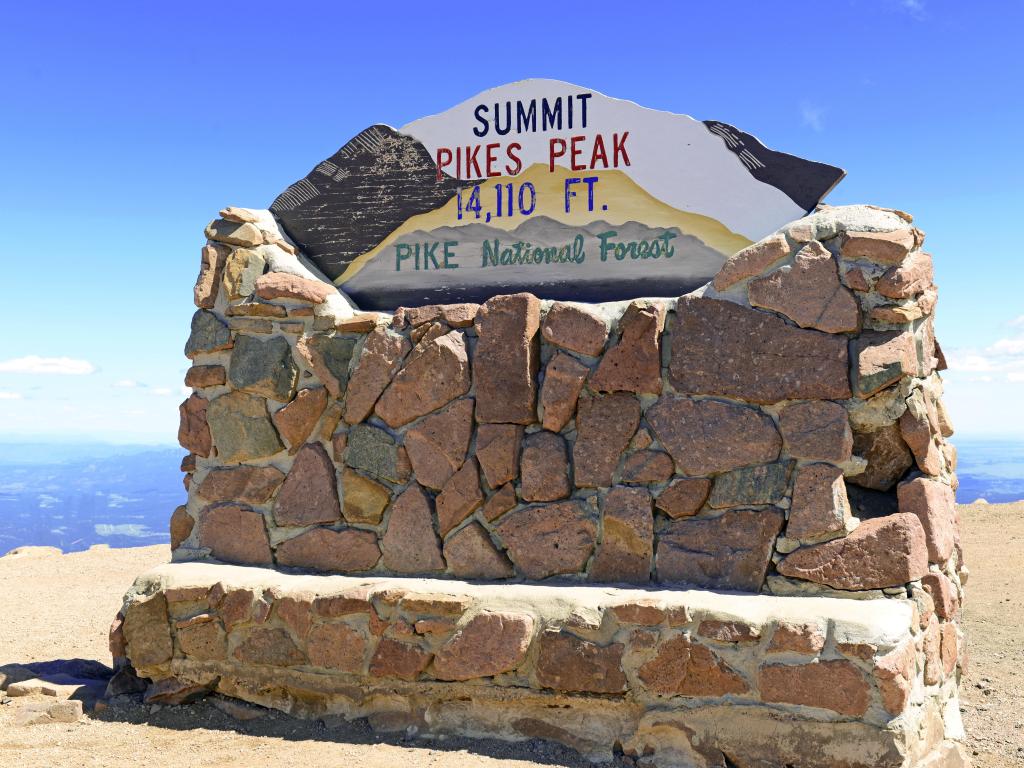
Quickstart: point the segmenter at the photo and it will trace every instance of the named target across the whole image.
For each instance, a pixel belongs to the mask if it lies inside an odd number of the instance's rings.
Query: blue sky
[[[946,375],[948,400],[961,434],[1024,436],[1024,270],[1016,228],[1020,224],[1024,69],[1019,62],[1024,5],[1017,2],[934,2],[930,0],[866,0],[830,2],[636,3],[369,4],[249,2],[21,3],[6,7],[0,34],[0,240],[7,328],[0,343],[0,439],[24,437],[174,442],[186,360],[182,355],[204,226],[226,204],[265,208],[277,193],[373,121],[397,125],[447,108],[491,86],[533,76],[567,80],[648,106],[733,123],[777,149],[845,167],[849,175],[826,201],[835,204],[866,202],[909,210],[927,233],[940,287],[937,332],[953,368]]]

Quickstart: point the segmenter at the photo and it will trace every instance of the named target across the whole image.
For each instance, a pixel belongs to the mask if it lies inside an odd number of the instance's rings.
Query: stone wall
[[[176,555],[335,573],[413,574],[478,579],[535,581],[557,576],[598,582],[657,583],[776,593],[883,590],[902,596],[922,583],[944,601],[957,601],[959,552],[953,498],[955,458],[937,370],[941,365],[930,319],[936,297],[930,256],[919,250],[924,237],[903,214],[865,207],[826,208],[735,255],[706,290],[674,300],[650,299],[607,305],[542,302],[528,294],[495,297],[484,304],[402,308],[392,315],[355,312],[333,288],[306,271],[268,218],[234,209],[209,227],[187,355],[194,361],[185,381],[196,391],[181,407],[188,505],[174,513]]]
[[[139,577],[111,631],[116,663],[149,679],[148,699],[176,703],[212,690],[303,715],[333,713],[415,733],[555,739],[602,760],[618,749],[651,766],[793,765],[935,767],[960,765],[957,686],[965,652],[957,622],[965,577],[954,498],[956,458],[938,372],[944,366],[931,321],[937,296],[923,235],[902,212],[857,206],[822,209],[731,257],[713,282],[691,295],[601,305],[543,302],[528,294],[498,296],[484,303],[402,308],[391,314],[360,312],[307,264],[266,212],[228,208],[208,227],[186,355],[193,361],[179,429],[188,499],[170,520],[175,563]]]

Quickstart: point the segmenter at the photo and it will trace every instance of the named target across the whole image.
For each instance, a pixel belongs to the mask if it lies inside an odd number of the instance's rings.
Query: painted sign
[[[708,282],[729,255],[813,209],[845,174],[841,169],[772,150],[729,124],[649,109],[558,80],[527,80],[491,89],[440,114],[419,119],[396,130],[381,124],[367,128],[277,197],[269,209],[305,254],[364,310],[486,299],[496,294],[529,291],[542,298],[589,301],[680,295]]]

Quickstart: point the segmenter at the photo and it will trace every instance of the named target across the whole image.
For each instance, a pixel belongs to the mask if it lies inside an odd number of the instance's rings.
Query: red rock
[[[471,605],[472,601],[469,597],[462,595],[456,595],[440,593],[402,593],[400,597],[400,607],[405,614],[450,615],[461,615]]]
[[[407,308],[400,308],[396,315],[396,327],[403,327],[407,325],[415,327],[440,320],[452,327],[466,327],[471,326],[479,310],[479,305],[474,303],[461,303],[445,305],[429,305]]]
[[[904,513],[864,521],[846,537],[796,550],[778,564],[777,569],[783,575],[827,585],[837,589],[861,590],[900,586],[919,579],[927,573],[927,549],[924,530],[916,516]]]
[[[937,618],[932,616],[924,633],[923,643],[924,665],[924,672],[923,677],[926,685],[935,685],[941,682],[943,677],[943,670],[941,658],[941,629]]]
[[[647,421],[683,473],[697,476],[726,471],[745,466],[771,462],[779,457],[782,441],[770,417],[751,407],[710,400],[693,400],[666,394],[647,411]]]
[[[376,413],[392,428],[400,427],[445,405],[468,391],[470,387],[470,370],[463,332],[453,331],[425,343],[418,355],[415,350],[399,373],[395,376],[376,404]],[[481,391],[478,384],[478,396]]]
[[[647,489],[616,487],[607,494],[602,505],[603,535],[588,577],[593,581],[637,583],[647,583],[650,579],[653,554],[653,522],[652,499]]]
[[[302,389],[296,395],[294,400],[272,414],[272,421],[279,434],[284,440],[286,446],[293,449],[302,445],[312,432],[327,405],[327,392],[324,387]]]
[[[819,624],[798,624],[786,622],[780,622],[773,633],[768,652],[791,652],[814,655],[820,652],[824,647],[826,638],[824,628]]]
[[[521,462],[521,478],[520,495],[526,501],[552,501],[569,497],[570,491],[569,470],[565,440],[558,435],[547,431],[541,431],[529,435],[525,438]]]
[[[624,645],[618,643],[603,647],[589,641],[555,630],[547,630],[541,635],[536,665],[536,677],[541,686],[564,692],[619,693],[625,690],[627,682],[621,667]]]
[[[536,580],[559,574],[582,572],[595,546],[597,530],[581,501],[566,501],[531,507],[508,513],[502,518],[497,530],[519,572],[527,578]]]
[[[841,464],[851,458],[853,445],[853,437],[846,409],[841,405],[827,401],[809,401],[797,403],[784,407],[779,413],[779,426],[787,451],[794,457]]]
[[[476,446],[475,453],[489,487],[494,489],[515,479],[519,473],[519,454],[523,431],[522,426],[510,424],[480,424],[477,429]]]
[[[185,449],[202,457],[209,457],[212,450],[212,440],[210,431],[207,421],[207,411],[208,401],[197,394],[193,394],[179,406],[180,423],[178,433],[178,442]]]
[[[483,508],[483,514],[486,520],[490,522],[495,520],[516,506],[518,502],[514,486],[512,483],[507,483],[498,490],[488,499]]]
[[[123,631],[124,623],[124,618],[123,613],[119,611],[110,625],[108,632],[108,648],[113,660],[116,662],[126,658],[126,642]],[[7,678],[9,682],[11,678]]]
[[[441,551],[441,547],[434,529],[430,503],[423,490],[414,482],[392,503],[387,529],[382,538],[381,543],[385,567],[390,571],[401,573],[421,573],[444,570],[445,566]]]
[[[877,680],[885,709],[892,715],[898,715],[903,712],[909,702],[915,670],[916,656],[913,642],[908,640],[894,650],[875,661],[874,674]]]
[[[443,537],[475,511],[485,500],[479,484],[479,469],[475,458],[470,458],[446,483],[443,489],[436,499],[436,504],[439,532]]]
[[[184,383],[186,387],[200,388],[218,386],[225,384],[226,380],[226,369],[220,365],[194,365],[186,372]]]
[[[313,626],[308,635],[306,646],[309,663],[313,666],[354,674],[361,674],[365,665],[366,642],[361,632],[344,623],[321,623]]]
[[[845,399],[850,397],[847,339],[813,330],[793,328],[779,317],[724,301],[690,296],[679,298],[672,335],[672,350],[669,371],[670,382],[681,392],[735,397],[756,403],[772,403],[792,399]]]
[[[941,625],[940,632],[940,655],[943,671],[948,676],[954,672],[958,660],[959,652],[959,639],[956,622],[946,622]]]
[[[305,656],[297,647],[286,630],[279,628],[269,628],[255,627],[244,632],[242,641],[238,643],[232,655],[236,660],[244,663],[286,667],[304,664],[306,660]]]
[[[337,320],[335,324],[335,330],[342,333],[368,333],[387,321],[388,316],[383,313],[377,312],[359,312],[349,317]]]
[[[588,305],[565,302],[554,302],[546,314],[542,328],[542,335],[545,341],[556,346],[588,356],[595,357],[601,354],[608,336],[608,328],[605,322],[595,310]]]
[[[923,527],[927,543],[928,557],[930,562],[942,564],[948,560],[953,551],[955,536],[955,497],[951,487],[940,481],[919,477],[900,484],[897,489],[900,513],[912,513],[918,517]]]
[[[226,637],[220,621],[210,614],[202,614],[178,623],[176,633],[179,646],[184,654],[192,659],[199,661],[223,660],[226,656]]]
[[[389,488],[346,467],[342,476],[342,492],[343,504],[342,513],[346,521],[357,524],[376,525],[380,523],[385,509],[390,502],[391,498]]]
[[[674,472],[675,468],[674,462],[668,454],[660,451],[648,450],[644,451],[638,451],[627,456],[622,469],[621,477],[622,483],[647,485],[663,483],[670,479]]]
[[[914,460],[913,455],[903,439],[898,425],[892,424],[869,433],[855,433],[854,438],[853,453],[867,460],[867,468],[861,473],[847,478],[850,483],[875,490],[888,492],[913,464]]]
[[[317,280],[311,280],[294,275],[280,272],[269,272],[256,279],[256,296],[266,300],[272,300],[281,298],[319,304],[338,291],[333,285]]]
[[[334,465],[323,447],[315,442],[305,445],[299,450],[275,501],[273,512],[275,522],[280,526],[306,526],[340,521],[341,515],[337,492]]]
[[[673,522],[660,533],[656,556],[657,580],[664,582],[682,582],[709,589],[731,589],[745,591],[759,591],[764,582],[775,539],[781,530],[784,520],[781,510],[773,508],[759,511],[749,510],[729,511],[715,518],[684,518]]]
[[[214,307],[220,286],[226,259],[231,249],[223,245],[210,243],[202,248],[200,271],[194,287],[194,302],[197,307],[210,310]]]
[[[797,665],[771,665],[760,667],[758,683],[762,701],[774,702],[824,708],[849,716],[860,717],[866,712],[870,701],[870,692],[867,679],[857,667],[848,661],[836,660]]]
[[[474,321],[478,337],[473,364],[473,376],[476,389],[476,418],[479,423],[504,423],[529,424],[536,420],[537,373],[539,362],[539,347],[540,301],[528,292],[513,295],[493,297],[482,305]]]
[[[231,467],[217,467],[210,470],[197,488],[196,494],[211,502],[230,501],[245,504],[260,504],[269,500],[277,490],[285,478],[285,474],[273,466],[258,466],[239,465]]]
[[[916,343],[912,333],[905,331],[885,331],[881,332],[865,331],[851,342],[851,353],[854,359],[853,367],[854,392],[858,397],[866,398],[897,382],[903,377],[924,374],[919,361]]]
[[[959,611],[959,599],[952,581],[942,573],[931,572],[922,578],[923,587],[933,600],[936,614],[942,619],[954,619]]]
[[[836,263],[830,253],[818,241],[812,241],[798,252],[792,265],[783,266],[766,276],[753,280],[748,289],[750,302],[753,306],[767,308],[785,315],[804,328],[813,328],[830,333],[856,331],[860,324],[859,305],[851,292],[840,283]]]
[[[642,394],[660,394],[662,390],[660,339],[665,317],[665,308],[661,303],[645,301],[633,301],[627,308],[619,323],[621,335],[618,344],[606,351],[590,381],[590,387],[597,391],[610,392],[621,391]]]
[[[361,354],[349,381],[345,399],[345,407],[344,418],[347,423],[354,424],[364,421],[372,412],[377,401],[398,371],[411,348],[407,339],[384,328],[375,328],[366,338]]]
[[[344,462],[344,456],[347,445],[348,436],[347,432],[339,431],[331,437],[332,452],[332,456],[335,462],[340,464]]]
[[[547,364],[540,397],[543,414],[543,427],[552,432],[560,432],[574,416],[578,399],[590,369],[569,355],[558,351]]]
[[[761,636],[760,630],[744,622],[706,619],[700,622],[697,632],[700,636],[723,643],[738,643],[757,642]]]
[[[922,390],[916,388],[907,399],[907,408],[899,419],[900,434],[913,453],[918,466],[925,473],[934,476],[940,475],[943,467],[943,459],[941,451],[941,436],[939,431],[937,414],[934,408],[929,409]]]
[[[713,283],[715,290],[724,291],[742,280],[762,273],[771,265],[789,255],[790,249],[785,235],[777,233],[761,240],[736,253],[727,260],[715,277]]]
[[[268,565],[273,563],[264,517],[261,513],[239,504],[227,503],[207,507],[200,513],[198,543],[200,547],[210,548],[212,557],[226,562],[256,565]]]
[[[841,248],[841,257],[848,259],[864,259],[883,264],[899,264],[916,244],[914,233],[911,227],[888,232],[849,232],[845,234]]]
[[[609,609],[613,614],[618,622],[624,624],[633,624],[645,626],[657,626],[666,620],[667,616],[666,610],[660,606],[655,599],[643,598],[637,601],[611,606]]]
[[[169,526],[170,530],[171,550],[177,549],[191,534],[195,521],[187,512],[186,505],[181,505],[176,508],[172,514]]]
[[[872,285],[864,269],[857,267],[852,267],[845,272],[844,281],[847,287],[854,291],[861,292],[871,292]]]
[[[426,417],[407,432],[404,443],[418,483],[426,487],[439,490],[465,462],[472,434],[474,401],[470,398],[457,401],[442,411]]]
[[[286,595],[278,588],[271,588],[270,595],[273,601],[273,613],[287,626],[300,641],[307,637],[312,621],[311,613],[314,596],[313,592],[303,592],[293,596]]]
[[[371,570],[381,557],[376,535],[373,531],[350,529],[339,531],[322,528],[316,528],[279,543],[276,548],[277,565],[327,572],[348,573]]]
[[[658,496],[655,506],[673,519],[695,515],[701,508],[707,500],[712,486],[712,480],[704,478],[678,478]]]
[[[646,688],[656,694],[667,696],[721,697],[730,694],[742,694],[748,691],[749,687],[742,677],[705,646],[695,643],[685,636],[676,636],[661,643],[656,656],[639,668],[637,675]]]
[[[407,681],[415,681],[431,661],[431,654],[414,645],[400,642],[387,638],[382,638],[379,643],[370,663],[369,674],[374,677],[393,677]]]
[[[898,299],[908,298],[921,293],[932,287],[934,274],[932,258],[929,254],[919,251],[910,255],[899,264],[888,269],[879,279],[875,285],[874,290],[880,294],[889,298]]]
[[[441,318],[450,326],[456,328],[462,328],[472,326],[481,307],[477,304],[473,303],[459,303],[457,304],[440,305]]]
[[[514,574],[514,569],[506,556],[495,547],[488,533],[479,523],[473,522],[447,538],[443,547],[443,555],[453,576],[463,579],[497,580],[511,578]]]
[[[483,677],[488,677],[516,670],[525,660],[532,636],[535,622],[531,615],[519,613],[480,612],[455,633],[437,652],[434,659],[434,676],[441,680],[460,681]]]
[[[850,509],[842,470],[829,464],[811,464],[800,467],[797,471],[793,490],[792,503],[785,536],[792,539],[811,539],[843,531],[850,516]]]
[[[127,606],[122,628],[123,635],[127,650],[126,655],[137,669],[162,664],[171,659],[173,652],[173,644],[168,619],[166,596],[158,592],[153,595],[136,600]]]
[[[573,457],[575,472],[575,483],[577,487],[605,487],[610,486],[622,452],[626,449],[640,422],[640,403],[633,395],[621,393],[610,395],[587,397],[580,400],[577,418],[577,438],[573,448]]]

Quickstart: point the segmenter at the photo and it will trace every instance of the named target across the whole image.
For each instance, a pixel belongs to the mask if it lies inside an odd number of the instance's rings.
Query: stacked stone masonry
[[[904,213],[867,206],[823,208],[731,257],[711,283],[691,295],[598,305],[542,301],[529,294],[497,296],[484,303],[401,308],[392,314],[360,312],[309,268],[266,212],[227,208],[207,229],[186,354],[192,361],[178,439],[190,453],[182,465],[190,498],[170,520],[175,560],[272,567],[289,573],[347,575],[347,609],[324,608],[331,579],[303,581],[303,594],[250,589],[244,611],[223,577],[172,600],[169,574],[137,584],[122,613],[129,657],[137,670],[210,689],[213,670],[246,665],[281,682],[282,708],[314,706],[290,689],[329,670],[362,680],[366,697],[384,681],[425,692],[486,677],[496,701],[513,689],[525,696],[579,699],[610,697],[649,714],[725,706],[748,717],[852,725],[899,734],[898,756],[863,765],[922,765],[933,746],[953,761],[946,737],[957,735],[956,686],[964,648],[957,623],[965,575],[954,498],[956,459],[938,371],[944,367],[932,320],[937,295],[923,235]],[[902,629],[875,642],[846,643],[833,620],[790,622],[744,617],[699,619],[671,597],[695,589],[758,594],[743,606],[789,598],[820,608],[822,597],[880,601],[878,610],[907,609]],[[503,613],[464,582],[519,583],[506,588],[577,595],[584,584],[609,599],[584,615],[558,618],[535,607]],[[558,739],[594,755],[643,747],[624,731],[592,738],[531,713],[522,729],[479,729],[480,734]],[[663,765],[758,764],[724,752],[722,734],[680,747],[687,725],[670,738],[652,724]],[[130,618],[156,600],[161,606],[160,652],[139,657]],[[459,608],[407,610],[395,577],[429,585]],[[399,714],[349,703],[342,709],[404,722],[430,716],[411,704]],[[614,598],[646,586],[650,598],[615,608]],[[205,565],[244,580],[252,569]]]

